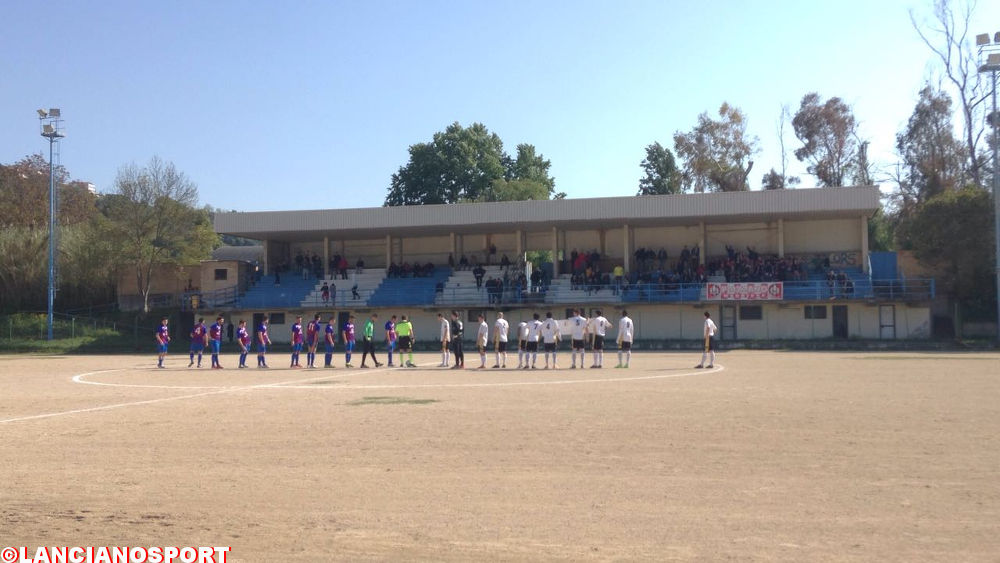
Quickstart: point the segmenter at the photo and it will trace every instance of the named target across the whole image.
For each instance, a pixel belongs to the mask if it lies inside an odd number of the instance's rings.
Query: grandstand
[[[627,305],[641,339],[695,339],[699,337],[701,313],[710,310],[718,320],[723,339],[824,338],[921,338],[930,336],[929,302],[934,296],[933,279],[903,279],[897,272],[892,254],[868,254],[868,218],[880,207],[877,187],[836,188],[448,205],[216,214],[216,231],[262,241],[260,281],[234,299],[233,311],[379,310],[409,313],[417,326],[432,321],[437,308],[457,308],[471,315],[484,309],[503,307],[512,323],[538,310],[562,311],[573,306],[617,308]],[[281,274],[281,287],[272,284],[274,271],[290,264],[296,255],[312,256],[321,277],[304,280],[290,272]],[[533,250],[555,258],[534,268],[546,274],[527,287],[517,285],[525,255]],[[337,279],[329,263],[335,256],[364,261],[366,269],[349,280]],[[403,264],[437,266],[429,277],[386,277],[388,266]],[[595,275],[582,284],[579,263],[571,264],[570,255],[586,255]],[[334,304],[323,304],[319,292],[324,279],[337,283]],[[501,280],[507,278],[501,290],[490,295],[485,283],[490,277]],[[478,264],[485,268],[483,288],[477,288],[472,270]],[[625,271],[619,288],[609,275],[615,266]],[[498,266],[503,256],[512,263],[506,272]],[[451,268],[465,258],[470,268]],[[356,280],[359,298],[350,298]]]

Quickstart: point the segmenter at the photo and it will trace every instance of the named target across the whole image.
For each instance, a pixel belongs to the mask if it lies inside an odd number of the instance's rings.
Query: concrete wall
[[[689,305],[649,305],[629,306],[628,310],[636,328],[636,339],[646,341],[670,341],[677,340],[696,341],[701,338],[705,311],[709,312],[716,324],[721,326],[721,306],[716,304],[706,305]],[[833,329],[831,304],[815,303],[820,306],[827,305],[827,319],[806,319],[803,304],[780,306],[774,303],[763,304],[763,320],[736,320],[737,340],[803,340],[832,338]],[[359,319],[367,319],[372,311],[378,312],[381,324],[392,315],[408,315],[413,323],[419,341],[436,340],[438,336],[437,310],[399,308],[395,309],[368,309],[354,312]],[[930,334],[930,310],[926,307],[895,304],[896,318],[896,339],[928,338]],[[878,307],[862,303],[848,303],[848,338],[876,340],[879,336]],[[549,307],[513,309],[505,312],[505,317],[513,327],[522,320],[529,320],[536,311],[543,319],[549,310],[557,319],[567,318],[566,309],[571,307],[553,305]],[[303,310],[285,311],[286,324],[273,324],[271,338],[276,342],[288,342],[294,315],[301,314],[306,320],[311,319],[314,313],[321,312],[324,322],[334,310]],[[592,316],[594,309],[601,308],[614,327],[608,334],[614,340],[621,308],[599,307],[584,307],[584,316]],[[252,312],[236,311],[226,316],[236,321],[241,318],[252,320]],[[481,309],[459,309],[463,321],[469,328],[469,315],[477,313]],[[483,310],[491,329],[496,316],[495,310]],[[451,309],[440,309],[447,318]]]
[[[861,251],[861,219],[835,219],[837,220],[784,221],[784,230],[785,252],[789,254],[804,253],[830,252],[848,250]]]
[[[232,261],[205,261],[201,263],[200,282],[200,290],[203,292],[209,292],[227,288],[236,287],[240,282],[241,267],[245,272],[246,264],[234,260]],[[215,270],[226,270],[226,280],[215,280]]]
[[[706,225],[706,257],[726,256],[726,245],[730,245],[740,250],[745,250],[748,246],[763,254],[778,254],[777,235],[777,222],[772,223],[756,223],[725,225]]]

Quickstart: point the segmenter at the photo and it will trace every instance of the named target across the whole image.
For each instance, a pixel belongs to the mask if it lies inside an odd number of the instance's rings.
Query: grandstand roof
[[[880,207],[880,192],[876,186],[691,194],[455,204],[342,209],[216,213],[214,223],[216,232],[256,239],[291,241],[314,240],[328,235],[331,239],[375,238],[389,234],[396,236],[441,235],[451,233],[493,233],[517,230],[539,231],[557,227],[564,229],[616,228],[627,222],[630,226],[693,225],[701,221],[709,223],[730,223],[787,219],[832,218],[870,216]]]

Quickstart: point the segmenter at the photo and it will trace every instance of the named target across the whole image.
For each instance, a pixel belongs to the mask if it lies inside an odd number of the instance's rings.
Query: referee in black
[[[451,369],[464,369],[463,337],[464,333],[464,329],[462,321],[460,320],[458,311],[453,310],[451,313],[451,324],[452,350],[454,354],[456,363]]]

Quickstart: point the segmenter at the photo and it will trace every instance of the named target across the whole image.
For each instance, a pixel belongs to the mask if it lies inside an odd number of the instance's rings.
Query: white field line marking
[[[332,374],[320,377],[292,380],[283,382],[234,387],[227,387],[198,393],[146,400],[121,403],[78,409],[18,417],[0,420],[0,424],[48,418],[83,413],[109,410],[131,406],[146,405],[239,391],[245,391],[285,384],[294,385],[341,376],[341,374]],[[83,378],[90,375],[120,371],[125,369],[116,369],[84,373],[73,377],[72,381],[78,383],[115,386],[117,384],[98,383],[85,381]],[[375,368],[363,373],[369,374],[388,370]],[[164,386],[156,386],[161,389]]]
[[[714,369],[695,372],[689,372],[674,374],[612,378],[561,380],[545,381],[524,381],[444,384],[397,384],[353,385],[346,387],[318,387],[314,385],[274,384],[269,387],[288,389],[329,389],[345,391],[364,389],[405,389],[434,388],[476,388],[551,385],[558,385],[636,381],[675,378],[718,373],[726,368],[718,363]]]

